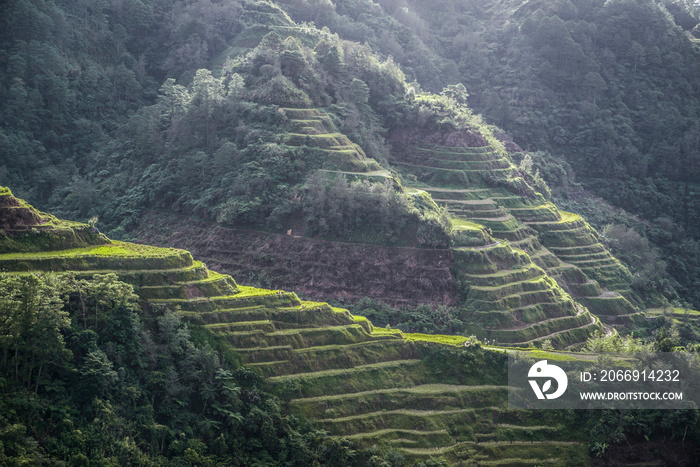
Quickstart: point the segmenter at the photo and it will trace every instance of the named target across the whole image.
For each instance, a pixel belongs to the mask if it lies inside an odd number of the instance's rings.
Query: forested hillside
[[[292,17],[313,21],[353,40],[360,36],[379,52],[395,59],[410,80],[433,92],[457,81],[465,84],[469,92],[469,105],[509,133],[520,146],[533,153],[535,164],[552,188],[559,204],[584,215],[600,229],[611,224],[609,242],[627,262],[647,289],[667,290],[675,284],[684,300],[697,303],[699,253],[698,213],[699,203],[697,182],[700,156],[698,117],[699,32],[700,10],[692,1],[569,1],[523,2],[517,1],[429,2],[402,0],[372,2],[348,1],[332,3],[292,2]],[[600,207],[599,198],[636,216]],[[582,192],[578,182],[597,196]]]
[[[380,465],[468,463],[491,465],[576,465],[593,456],[632,463],[651,458],[679,464],[695,457],[697,411],[540,413],[506,409],[505,353],[519,347],[540,358],[579,358],[572,351],[698,351],[697,315],[687,305],[700,306],[700,114],[700,15],[696,4],[683,0],[460,1],[366,0],[17,0],[0,5],[0,181],[28,203],[0,187],[0,463],[231,465]]]
[[[695,303],[700,255],[696,237],[697,95],[697,7],[688,2],[528,2],[443,2],[429,9],[424,2],[285,2],[282,9],[267,3],[154,1],[87,3],[23,0],[4,6],[1,53],[2,179],[28,200],[77,220],[100,214],[104,227],[122,237],[130,232],[144,205],[194,214],[212,220],[281,229],[298,202],[307,213],[315,209],[299,190],[308,175],[320,168],[338,170],[340,163],[320,162],[325,152],[298,151],[299,142],[281,141],[278,128],[286,119],[271,111],[279,105],[325,107],[334,121],[321,134],[343,133],[350,141],[317,141],[311,146],[336,145],[335,155],[352,154],[351,144],[359,144],[358,161],[342,163],[347,171],[372,170],[371,157],[386,167],[391,145],[383,138],[396,122],[397,106],[406,92],[441,91],[445,86],[464,82],[469,105],[510,133],[515,142],[529,151],[536,171],[548,182],[559,205],[584,215],[605,235],[607,244],[632,268],[637,289]],[[366,239],[376,234],[393,239],[411,215],[405,212],[373,234],[359,234]],[[309,236],[327,229],[346,232],[346,224],[326,221],[308,229]],[[602,206],[576,183],[633,215]],[[276,33],[249,57],[241,57],[275,27]],[[233,164],[240,168],[234,178],[222,169]],[[270,159],[255,156],[268,149],[279,154]],[[201,165],[202,171],[187,172],[191,165]],[[167,159],[180,168],[158,163]]]
[[[61,52],[45,33],[42,47],[56,59],[45,71],[67,86],[64,113],[51,111],[53,87],[43,86],[31,63],[40,57],[23,49],[25,31],[12,24],[7,33],[16,35],[7,60],[29,64],[12,81],[37,100],[22,107],[35,110],[34,124],[7,115],[6,140],[17,139],[13,152],[34,144],[37,157],[10,157],[2,168],[29,198],[42,201],[75,220],[99,215],[101,228],[121,238],[147,238],[170,246],[181,228],[161,229],[156,225],[173,225],[167,218],[151,222],[155,213],[181,216],[182,229],[192,219],[228,227],[359,244],[385,245],[396,259],[392,248],[415,248],[414,256],[426,257],[419,249],[443,250],[438,274],[397,276],[394,287],[347,270],[336,282],[358,285],[326,295],[321,286],[303,288],[321,298],[373,298],[462,307],[451,313],[452,331],[499,336],[512,343],[537,343],[549,337],[561,348],[579,343],[599,326],[571,297],[613,326],[641,325],[638,306],[660,305],[678,298],[651,246],[645,247],[651,266],[630,260],[633,274],[611,256],[600,240],[614,246],[621,244],[598,234],[577,216],[559,211],[549,200],[551,192],[536,166],[557,161],[524,153],[498,128],[489,126],[467,106],[469,92],[462,84],[448,85],[438,93],[424,92],[417,83],[409,84],[400,63],[377,54],[370,46],[341,38],[328,29],[294,21],[281,7],[267,1],[241,4],[152,4],[148,40],[138,41],[139,29],[125,36],[121,58],[79,48],[80,40],[109,38],[134,12],[105,5],[98,25],[74,29]],[[247,246],[253,261],[229,261],[214,239],[205,250],[188,240],[183,245],[237,274],[271,286],[298,286],[297,268],[308,258],[291,259],[274,250],[266,264]],[[92,68],[113,81],[109,111],[91,113],[90,126],[103,136],[88,136],[89,145],[68,142],[51,150],[51,135],[77,136],[73,129],[49,130],[65,114],[66,126],[85,121],[80,104],[88,95],[81,80]],[[64,21],[77,21],[79,17],[57,4],[26,4],[15,15],[46,15],[58,34]],[[320,283],[334,263],[349,261],[348,250],[308,275],[308,285]],[[165,38],[168,26],[193,27],[186,45]],[[527,275],[510,275],[493,283],[473,275],[500,274],[521,265],[533,268]],[[114,73],[124,67],[136,77],[133,92],[124,92]],[[378,4],[369,11],[395,25]],[[303,16],[305,4],[289,5],[290,12]],[[201,61],[184,63],[173,58],[201,56]],[[327,21],[346,17],[342,8]],[[488,269],[478,267],[475,259],[492,264]],[[380,269],[401,267],[386,261]],[[190,47],[196,42],[201,45],[196,54]],[[279,264],[291,265],[282,273]]]

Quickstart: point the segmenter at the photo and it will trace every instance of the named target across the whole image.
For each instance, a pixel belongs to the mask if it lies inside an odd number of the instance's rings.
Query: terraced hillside
[[[566,301],[559,286],[609,324],[624,324],[641,317],[623,295],[629,292],[631,274],[600,243],[594,230],[577,215],[561,212],[524,181],[507,156],[484,141],[481,146],[469,147],[408,142],[395,144],[393,164],[405,174],[415,177],[414,188],[429,193],[437,203],[447,208],[456,217],[455,228],[475,232],[484,229],[493,237],[491,249],[495,244],[523,256],[519,261],[527,272],[507,270],[513,265],[487,272],[470,271],[471,265],[467,262],[462,270],[470,304],[475,308],[488,333],[502,342],[525,343],[545,337],[566,346],[573,339],[559,335],[564,330],[580,338],[592,329],[593,318],[577,304],[572,303],[566,312],[561,312],[568,306],[551,306]],[[473,236],[471,249],[488,249]],[[456,251],[470,251],[460,246]]]
[[[505,353],[463,345],[467,338],[456,336],[403,335],[398,331],[374,328],[368,320],[323,303],[300,300],[295,293],[240,286],[231,277],[210,271],[186,251],[110,241],[100,236],[104,243],[65,250],[0,253],[0,268],[9,274],[24,274],[39,271],[72,271],[78,276],[111,273],[132,284],[146,305],[156,310],[163,307],[177,310],[194,326],[202,326],[239,354],[242,362],[268,378],[270,389],[285,401],[288,412],[310,417],[335,436],[351,438],[359,447],[368,448],[376,444],[382,449],[395,448],[409,461],[443,458],[451,462],[470,459],[484,465],[568,465],[586,462],[585,445],[571,438],[572,428],[561,429],[565,423],[558,413],[521,413],[507,410]],[[5,213],[14,202],[9,191],[2,191],[0,212]],[[6,233],[13,231],[13,225],[3,224]],[[24,204],[29,216],[35,212]]]
[[[352,174],[359,173],[368,173],[372,175],[384,177],[388,176],[389,172],[383,169],[374,159],[368,158],[360,146],[352,142],[346,135],[339,133],[328,114],[314,108],[282,108],[278,110],[288,118],[288,132],[285,136],[285,144],[292,146],[305,146],[309,148],[317,148],[325,152],[324,166],[326,170]]]
[[[420,280],[412,292],[402,293],[405,299],[452,304],[464,302],[466,314],[460,317],[476,335],[510,345],[530,345],[549,340],[558,348],[575,346],[603,327],[595,316],[571,299],[570,294],[591,299],[586,303],[594,313],[599,309],[605,314],[629,314],[634,312],[625,299],[612,291],[606,294],[575,265],[564,263],[542,245],[535,230],[518,218],[531,219],[535,222],[558,222],[561,217],[555,206],[548,203],[518,176],[508,157],[487,145],[476,147],[454,147],[420,144],[395,144],[395,165],[406,174],[413,174],[418,182],[406,192],[409,196],[431,198],[448,209],[453,216],[454,248],[442,250],[432,257],[422,248],[396,253],[390,247],[373,254],[381,264],[362,258],[354,259],[359,245],[340,245],[322,255],[309,251],[320,249],[315,242],[266,236],[266,245],[244,233],[237,234],[230,229],[196,226],[185,228],[178,220],[172,229],[177,235],[160,237],[149,232],[147,238],[160,244],[175,244],[192,249],[229,271],[248,269],[240,261],[251,256],[244,252],[251,248],[257,258],[263,251],[266,261],[252,260],[274,278],[273,283],[293,283],[296,269],[302,265],[314,276],[311,283],[322,287],[327,296],[355,297],[368,296],[393,301],[402,299],[387,291],[386,278],[391,278],[393,290],[408,282],[406,277],[393,277],[415,269],[415,262],[405,258],[410,255],[430,261],[430,271],[421,271],[421,278],[411,275],[410,281]],[[352,178],[389,179],[393,175],[365,155],[361,148],[339,133],[328,115],[318,108],[279,108],[287,118],[285,144],[323,152],[324,170]],[[368,284],[358,291],[352,270],[366,268],[370,263],[385,273]],[[334,254],[328,267],[320,267],[327,254]],[[339,292],[330,283],[351,283]],[[397,270],[390,261],[397,256],[403,263]],[[292,256],[291,250],[300,248],[305,254]],[[246,246],[236,239],[244,235],[249,239]],[[157,225],[168,225],[174,222],[159,219]],[[293,265],[292,274],[285,273],[286,265]],[[349,266],[337,268],[338,263]],[[240,248],[229,248],[236,243]]]
[[[64,220],[60,220],[49,214],[37,211],[24,201],[14,197],[9,189],[0,186],[0,253],[33,251],[75,248],[103,244],[109,242],[107,238],[94,232],[85,224]]]

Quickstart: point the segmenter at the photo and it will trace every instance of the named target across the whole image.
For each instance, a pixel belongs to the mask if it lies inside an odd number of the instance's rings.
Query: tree
[[[189,102],[188,113],[188,119],[192,124],[197,125],[204,120],[204,127],[205,143],[208,148],[214,140],[216,133],[216,125],[213,123],[215,114],[225,100],[226,96],[225,89],[220,78],[213,77],[210,71],[206,69],[199,69],[196,73],[191,86],[191,98]]]
[[[349,99],[353,102],[357,104],[366,104],[369,99],[369,88],[367,84],[363,81],[357,78],[353,78],[348,88]]]
[[[324,67],[332,76],[339,77],[342,72],[343,63],[341,53],[336,45],[332,45],[324,56],[321,60],[321,62]]]
[[[467,99],[469,95],[466,88],[462,83],[459,83],[455,85],[447,85],[440,94],[444,96],[456,102],[456,103],[466,105]]]
[[[6,374],[21,382],[29,389],[38,390],[40,383],[50,378],[50,369],[59,366],[71,355],[65,345],[63,333],[70,325],[68,314],[64,309],[63,302],[60,296],[61,287],[58,283],[62,280],[54,275],[42,275],[32,274],[25,276],[11,276],[0,274],[0,342],[2,346],[2,368]]]
[[[526,174],[531,174],[533,166],[533,162],[532,157],[527,152],[519,164],[518,169],[521,173]]]

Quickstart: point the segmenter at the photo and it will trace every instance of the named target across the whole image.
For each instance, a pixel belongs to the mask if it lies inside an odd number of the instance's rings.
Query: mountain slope
[[[694,2],[670,0],[605,2],[596,0],[525,2],[520,0],[471,2],[442,1],[438,4],[412,1],[347,1],[340,1],[335,8],[319,8],[306,1],[293,2],[287,9],[295,20],[313,21],[350,40],[360,31],[373,49],[396,60],[410,79],[435,93],[448,84],[462,82],[469,89],[469,105],[506,130],[524,149],[540,152],[535,164],[567,209],[585,215],[601,231],[606,224],[624,224],[650,240],[670,266],[650,268],[626,258],[635,275],[635,291],[644,296],[651,290],[675,300],[674,286],[686,300],[695,300],[699,253],[696,230],[698,146],[698,86],[693,77],[699,74],[698,36],[700,11]],[[641,217],[641,219],[600,206],[600,199]],[[574,173],[583,186],[598,196],[580,195],[580,187],[573,183]],[[618,251],[628,257],[635,254],[620,246]]]
[[[258,124],[260,139],[256,146],[234,133],[238,144],[224,143],[215,154],[225,151],[242,166],[245,174],[236,175],[233,191],[222,184],[231,179],[212,172],[212,178],[199,178],[203,186],[193,194],[191,176],[178,167],[176,177],[153,174],[172,170],[172,159],[167,158],[148,169],[148,177],[136,183],[152,193],[144,198],[119,198],[131,203],[139,199],[153,207],[189,212],[192,204],[206,217],[212,217],[229,229],[216,231],[223,235],[240,225],[258,230],[263,222],[274,231],[357,244],[379,244],[387,247],[438,248],[444,264],[438,267],[439,278],[421,279],[422,284],[406,295],[398,296],[410,280],[398,264],[383,266],[397,270],[394,286],[365,277],[357,283],[354,272],[341,267],[338,280],[353,287],[329,293],[348,296],[466,305],[459,317],[472,332],[510,343],[537,343],[549,338],[559,347],[573,346],[601,327],[596,318],[578,304],[540,269],[512,284],[509,279],[497,290],[453,286],[471,275],[489,273],[503,276],[507,270],[529,264],[530,260],[521,248],[529,244],[535,261],[549,269],[562,266],[551,253],[543,251],[517,218],[505,209],[488,205],[491,196],[510,203],[510,209],[522,218],[561,220],[555,207],[550,207],[515,167],[500,143],[460,104],[460,87],[451,87],[441,95],[401,93],[407,86],[391,63],[377,63],[371,56],[354,65],[346,62],[357,47],[320,32],[305,29],[303,41],[292,36],[282,40],[274,26],[249,53],[232,61],[221,79],[200,71],[188,92],[194,98],[205,81],[221,92],[222,111],[234,114],[215,123],[219,142],[225,141],[226,119],[240,127],[257,115],[267,115],[274,124]],[[279,260],[257,261],[257,271],[273,286],[290,286],[297,281],[277,265],[280,260],[288,264],[292,258],[274,251],[282,246],[280,239],[265,249]],[[245,268],[214,235],[209,244],[187,240],[187,247],[219,264]],[[349,83],[345,104],[320,109],[307,105],[313,100],[322,101],[327,97],[306,92],[325,83],[327,89]],[[594,300],[604,293],[579,270],[567,274],[572,290],[588,298],[594,314],[601,302]],[[437,189],[473,186],[483,190],[485,203],[446,199]],[[139,235],[166,245],[182,240],[150,229],[154,216],[140,220]],[[610,291],[603,314],[631,314],[635,312],[625,299]],[[384,117],[389,139],[364,140],[362,124],[374,125]],[[420,190],[403,187],[383,158],[388,157],[406,180],[425,180],[432,185]],[[343,128],[360,132],[350,134],[367,143],[377,157],[373,160],[343,132]],[[309,290],[330,281],[321,277],[334,265],[332,259],[327,267],[316,268],[319,277],[311,280]],[[328,50],[323,56],[302,44],[314,38],[316,50]],[[336,76],[336,70],[354,70],[358,77]],[[151,110],[159,113],[170,105],[165,98]],[[550,211],[550,217],[537,218],[539,204]],[[415,249],[416,263],[432,255]],[[446,137],[459,145],[442,141],[442,146],[428,143]],[[417,130],[422,136],[402,140],[399,134],[414,134]],[[572,246],[586,245],[584,240],[563,240]],[[206,199],[183,201],[179,199],[205,194]],[[263,100],[254,111],[247,99]],[[106,180],[110,188],[125,174]],[[293,172],[283,170],[290,160],[296,165]],[[397,260],[409,252],[385,254]],[[431,194],[450,209],[439,209]],[[194,108],[177,118],[188,120]],[[629,278],[620,272],[621,288]],[[611,271],[618,265],[614,260],[608,260]],[[514,244],[499,244],[498,236]],[[350,254],[354,246],[338,248]],[[295,258],[297,268],[307,259]],[[282,88],[270,94],[278,81]],[[389,95],[378,93],[383,89],[392,89]],[[379,102],[373,101],[372,95],[382,96]],[[248,78],[242,87],[239,76]],[[444,277],[447,266],[451,277]],[[285,243],[304,243],[286,239]],[[170,233],[180,232],[176,225]]]
[[[567,419],[555,413],[518,416],[507,409],[505,354],[498,351],[464,347],[465,337],[415,335],[375,328],[367,319],[321,303],[301,300],[293,293],[237,285],[230,277],[209,270],[185,251],[110,241],[103,237],[103,245],[71,249],[1,254],[0,265],[8,278],[40,272],[67,271],[76,279],[112,273],[132,285],[149,312],[158,315],[165,309],[177,310],[177,314],[203,332],[223,350],[234,352],[246,366],[269,378],[269,390],[285,400],[290,412],[313,418],[334,436],[351,439],[357,447],[368,448],[377,443],[382,453],[391,448],[412,462],[439,457],[452,462],[469,459],[508,464],[512,458],[533,465],[545,462],[556,466],[586,461],[586,449]],[[5,190],[2,198],[13,202],[17,201]],[[10,232],[14,224],[5,224]],[[28,213],[35,212],[25,204]]]
[[[554,206],[546,204],[540,193],[547,186],[520,171],[489,128],[465,106],[467,93],[463,86],[449,86],[440,94],[423,93],[409,86],[401,70],[392,60],[381,60],[368,46],[342,40],[328,31],[293,22],[278,5],[254,1],[241,7],[241,29],[233,34],[230,47],[216,57],[220,76],[200,68],[186,86],[168,78],[161,86],[155,104],[141,108],[108,144],[95,153],[79,190],[93,202],[90,212],[99,213],[102,229],[127,238],[131,235],[161,236],[163,244],[175,244],[165,236],[180,231],[160,232],[144,215],[149,212],[216,223],[228,229],[257,230],[346,244],[379,245],[391,260],[382,267],[396,270],[394,285],[368,275],[346,293],[357,298],[365,296],[422,303],[460,305],[461,329],[512,343],[541,343],[550,338],[560,348],[580,343],[602,326],[561,287],[586,300],[591,313],[633,315],[632,307],[614,291],[604,293],[592,279],[626,293],[629,277],[577,220],[568,227]],[[268,258],[253,271],[275,287],[298,283],[290,272],[306,263],[323,263],[315,258],[293,258],[274,252],[276,242],[269,253],[289,264],[286,271]],[[188,246],[211,262],[220,250],[223,263],[249,268],[216,238],[210,245]],[[358,250],[348,245],[336,260],[317,268],[308,286],[329,281],[324,275],[335,264],[353,264],[342,256]],[[592,246],[589,252],[561,250],[561,257],[581,266],[567,267],[541,246],[550,240],[553,248]],[[526,222],[554,222],[535,239]],[[348,267],[340,267],[339,282],[353,285],[356,274]],[[486,277],[469,286],[470,276],[495,274],[496,286]],[[406,270],[401,264],[419,264],[425,257],[432,263],[425,266]],[[483,191],[446,194],[445,189]],[[531,272],[520,277],[516,270],[525,267]]]

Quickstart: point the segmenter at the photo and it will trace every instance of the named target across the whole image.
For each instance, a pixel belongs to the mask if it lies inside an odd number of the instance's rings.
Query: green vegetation
[[[660,248],[670,265],[666,274],[656,266],[653,272],[638,268],[647,292],[651,285],[671,299],[673,282],[677,282],[684,297],[694,297],[698,258],[697,203],[697,127],[698,89],[691,77],[699,74],[697,38],[692,31],[700,19],[697,5],[681,1],[555,2],[485,2],[475,6],[447,0],[436,10],[418,1],[382,2],[387,27],[382,39],[373,22],[362,22],[373,30],[369,43],[397,57],[411,54],[414,42],[431,49],[420,53],[431,58],[423,63],[442,63],[443,72],[426,77],[424,72],[414,71],[418,82],[434,92],[450,81],[462,81],[469,91],[469,103],[491,121],[505,129],[523,149],[544,151],[533,157],[533,170],[537,170],[553,189],[558,201],[592,219],[602,211],[598,200],[578,197],[573,180],[574,171],[584,186],[615,205],[642,217],[643,221],[633,221],[639,233]],[[401,24],[410,25],[414,40],[401,40]],[[600,229],[620,218],[619,210],[607,222],[595,224]]]
[[[533,168],[533,158],[525,155],[516,168],[497,129],[488,125],[465,105],[470,95],[462,84],[446,86],[438,93],[423,92],[416,83],[409,85],[398,63],[377,56],[371,48],[290,19],[310,13],[301,5],[289,5],[287,13],[270,2],[252,2],[204,12],[199,3],[174,15],[184,24],[196,17],[211,17],[214,10],[223,19],[239,13],[229,30],[219,25],[197,35],[226,42],[197,46],[201,59],[215,57],[216,74],[199,66],[180,70],[175,59],[163,63],[163,69],[180,71],[180,81],[168,77],[132,115],[99,146],[72,185],[51,190],[57,200],[66,200],[63,211],[78,218],[98,213],[105,228],[114,235],[128,238],[146,209],[164,210],[231,226],[270,230],[281,233],[302,231],[304,235],[342,241],[435,248],[487,246],[490,235],[515,242],[555,279],[560,262],[551,254],[543,250],[524,225],[538,224],[538,230],[559,230],[543,223],[577,223],[548,203],[549,189]],[[629,277],[616,261],[601,252],[601,260],[585,257],[570,261],[602,285],[630,297]],[[553,234],[545,231],[538,238],[547,246],[576,247],[595,238],[579,232]],[[438,206],[425,194],[404,190],[397,176],[386,177],[388,161],[404,173],[404,183],[420,186],[437,200]],[[560,284],[577,295],[592,296],[598,291],[585,280],[581,284]],[[168,9],[153,9],[148,22],[168,13]],[[323,18],[324,22],[347,15],[349,9]],[[392,8],[383,4],[374,12],[380,16]],[[398,24],[387,16],[388,32]],[[151,67],[140,71],[144,77],[151,77]],[[467,221],[485,228],[465,228]],[[140,32],[126,29],[126,37]],[[130,15],[120,11],[120,21]],[[133,53],[125,42],[125,53]],[[460,220],[450,222],[448,214]],[[169,23],[160,27],[168,32]]]
[[[698,349],[696,315],[669,310],[700,301],[698,207],[698,97],[700,9],[687,0],[459,1],[370,0],[307,1],[138,0],[90,3],[61,0],[17,0],[4,7],[0,36],[0,178],[24,198],[74,221],[61,220],[39,211],[0,187],[1,346],[0,463],[114,464],[315,463],[379,465],[384,463],[582,464],[588,455],[622,461],[610,446],[656,436],[685,437],[695,414],[521,415],[504,409],[503,355],[477,343],[557,349]],[[155,212],[181,219],[162,229],[176,235],[179,223],[203,221],[240,231],[266,231],[283,243],[328,241],[382,246],[371,251],[404,251],[407,272],[426,254],[440,255],[435,267],[412,278],[414,288],[432,289],[436,273],[446,285],[414,302],[394,297],[395,308],[363,297],[366,291],[333,291],[352,300],[349,311],[299,299],[295,293],[239,285],[229,276],[210,271],[186,251],[110,241],[99,229],[126,241],[162,228],[143,221]],[[258,276],[274,287],[303,268],[275,262],[262,248]],[[309,413],[330,438],[295,416]],[[379,298],[389,280],[364,286]],[[321,409],[313,401],[330,396]]]
[[[317,172],[308,179],[307,192],[303,207],[307,224],[306,231],[308,235],[365,243],[382,243],[392,245],[417,245],[435,248],[444,248],[450,246],[450,221],[445,212],[438,209],[430,199],[426,204],[422,199],[396,192],[389,180],[383,183],[372,183],[367,179],[350,182],[343,176],[331,178],[322,172]]]
[[[697,166],[697,87],[691,77],[698,74],[697,26],[700,16],[697,5],[677,0],[607,3],[600,1],[532,3],[487,1],[469,6],[452,0],[442,1],[439,8],[412,0],[380,2],[374,5],[359,0],[345,0],[337,8],[321,8],[313,2],[296,2],[286,8],[292,18],[325,26],[345,39],[366,41],[374,50],[397,60],[419,101],[421,87],[437,94],[449,83],[464,82],[464,92],[446,94],[468,100],[471,107],[510,133],[516,143],[533,153],[517,155],[521,174],[547,198],[550,186],[558,204],[585,215],[588,220],[609,216],[593,225],[600,230],[608,223],[619,223],[620,211],[603,207],[599,198],[582,195],[574,179],[574,170],[585,187],[610,202],[643,218],[624,215],[638,232],[662,251],[669,264],[669,270],[639,271],[644,284],[635,290],[648,298],[649,289],[675,300],[675,288],[687,299],[695,300],[698,254],[695,214],[698,201],[695,171]],[[445,183],[464,182],[463,174],[433,168],[414,174]],[[421,148],[422,156],[405,162],[422,166],[432,154]],[[433,95],[422,102],[436,106]]]
[[[0,344],[2,348],[0,421],[2,462],[91,462],[150,465],[246,463],[362,465],[395,461],[456,463],[465,461],[545,463],[561,465],[587,460],[587,439],[614,444],[625,438],[635,425],[567,411],[521,412],[507,410],[506,351],[498,347],[484,348],[476,337],[414,333],[374,326],[367,318],[320,302],[300,301],[294,293],[238,285],[228,276],[206,270],[186,252],[117,242],[82,249],[7,254],[32,266],[32,271],[0,274]],[[659,421],[655,413],[644,426],[646,437],[677,436],[696,418],[689,411]],[[89,268],[60,274],[38,272],[53,268],[41,258],[54,258],[69,262],[80,257],[87,265],[109,258],[121,259],[103,274],[93,274]],[[456,326],[455,309],[425,307],[414,314],[432,313],[435,325]],[[597,336],[587,341],[590,349],[637,341]],[[674,343],[678,329],[660,330],[655,344],[661,350]],[[402,316],[376,302],[364,301],[380,319]],[[577,359],[574,354],[532,351],[530,358]],[[185,262],[163,270],[162,257],[175,254]],[[551,348],[558,338],[573,329],[546,338],[542,348]],[[536,284],[552,281],[536,276],[520,282]],[[424,319],[406,326],[426,325]],[[144,263],[134,264],[128,258],[138,258]],[[137,288],[118,279],[133,280]],[[493,291],[504,285],[481,287]]]
[[[9,465],[24,463],[59,462],[106,463],[135,465],[192,463],[211,465],[242,460],[247,463],[287,459],[300,463],[329,461],[328,456],[349,455],[341,444],[281,414],[277,401],[261,391],[263,381],[249,370],[224,361],[208,346],[194,340],[177,313],[158,311],[144,319],[132,287],[111,274],[77,281],[70,275],[1,276],[0,283],[3,347],[0,423],[3,441],[0,456]],[[298,443],[294,448],[286,443],[293,439]]]

